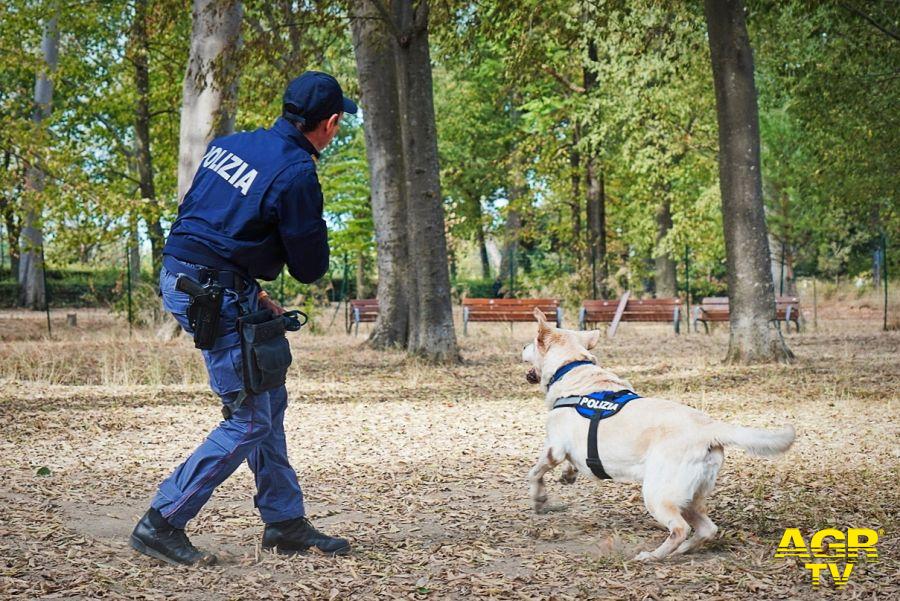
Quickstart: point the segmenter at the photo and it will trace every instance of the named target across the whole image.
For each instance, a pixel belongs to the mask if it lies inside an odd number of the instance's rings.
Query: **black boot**
[[[191,544],[183,529],[173,528],[156,509],[151,508],[140,520],[133,531],[130,540],[131,546],[139,552],[174,565],[212,565],[217,561],[215,556],[197,549]]]
[[[282,554],[292,554],[303,553],[311,549],[317,552],[328,555],[346,555],[350,553],[350,543],[345,539],[328,536],[320,532],[304,517],[294,519],[269,524],[265,527],[262,544],[263,549],[269,550],[273,549]]]

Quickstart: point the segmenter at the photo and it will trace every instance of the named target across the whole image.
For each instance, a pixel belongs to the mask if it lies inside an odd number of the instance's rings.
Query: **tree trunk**
[[[518,210],[511,207],[507,210],[503,247],[498,278],[505,283],[502,288],[505,292],[502,296],[508,298],[514,297],[517,284],[517,275],[519,262],[518,253],[519,234],[521,227],[521,218]],[[516,185],[510,189],[510,205],[519,197],[519,189]]]
[[[400,118],[400,108],[397,90],[396,40],[389,30],[387,22],[380,16],[373,3],[367,0],[359,0],[353,3],[352,33],[361,93],[360,102],[364,112],[364,130],[370,175],[371,200],[377,252],[379,315],[368,340],[375,348],[407,347],[409,321],[407,272],[409,264],[406,223],[406,193]]]
[[[134,66],[137,96],[135,110],[135,129],[136,159],[141,197],[143,201],[143,216],[147,225],[151,249],[152,282],[156,282],[161,267],[163,246],[165,241],[163,230],[160,221],[161,208],[156,197],[152,156],[150,144],[150,85],[148,60],[149,54],[149,39],[147,31],[147,0],[137,0],[135,6],[135,15],[132,33],[132,62]]]
[[[670,298],[677,296],[676,269],[676,263],[669,253],[660,248],[666,236],[673,226],[671,212],[670,200],[667,196],[657,211],[657,231],[656,242],[657,246],[655,260],[655,292],[657,298]]]
[[[180,131],[178,181],[179,203],[190,187],[200,160],[210,140],[233,132],[237,98],[237,87],[240,71],[241,24],[243,13],[242,2],[238,0],[193,0],[191,39],[188,64],[183,86],[183,100]]]
[[[365,253],[361,251],[357,253],[356,272],[356,299],[364,299],[368,297],[368,289],[365,276],[366,260]]]
[[[18,279],[19,251],[19,239],[21,226],[17,215],[10,197],[0,197],[0,215],[2,215],[5,232],[7,238],[6,251],[10,260],[10,279]],[[7,151],[4,154],[4,161],[3,168],[5,172],[9,172],[12,158],[11,152]],[[0,257],[0,266],[4,260]],[[1,241],[0,243],[0,248],[4,247]]]
[[[20,236],[19,280],[21,305],[36,310],[44,308],[46,300],[46,294],[43,275],[43,233],[41,227],[41,198],[45,183],[45,175],[40,165],[30,164],[26,171],[26,191],[23,202],[24,221]],[[53,14],[44,24],[41,44],[44,63],[44,69],[37,75],[34,93],[35,108],[33,114],[33,120],[39,130],[42,123],[50,114],[53,91],[53,84],[49,75],[55,72],[58,61],[59,34],[58,29],[58,10],[55,6]]]
[[[416,294],[409,299],[411,312],[409,351],[435,361],[457,361],[458,355],[452,313],[443,202],[440,185],[436,127],[433,100],[432,74],[428,34],[429,2],[420,0],[414,9],[413,0],[396,0],[402,31],[398,54],[401,106],[406,118],[401,120],[403,135],[407,184],[409,188],[407,199],[409,250],[410,257],[415,257],[411,264],[410,274],[417,287]]]
[[[584,158],[586,195],[588,264],[591,271],[591,293],[593,298],[605,298],[607,294],[606,241],[605,191],[601,165],[595,149],[589,147]],[[583,77],[585,94],[589,94],[597,85],[597,76],[595,71],[587,65],[583,69]],[[592,64],[598,61],[597,47],[593,41],[589,40],[587,45],[588,59]]]
[[[762,195],[758,114],[752,55],[741,0],[705,0],[705,9],[716,98],[719,136],[719,170],[730,301],[730,340],[726,363],[740,363],[786,361],[792,358],[778,331],[769,328],[775,312],[774,287],[770,267],[770,253]]]
[[[136,285],[140,280],[140,241],[137,226],[137,221],[136,217],[133,221],[128,233],[127,259],[129,262],[129,267],[132,285]]]
[[[511,168],[503,246],[498,277],[504,284],[501,289],[506,292],[501,296],[509,298],[514,297],[517,287],[517,278],[519,263],[519,244],[520,232],[522,225],[519,207],[521,200],[526,191],[526,184],[521,157],[515,156]]]
[[[411,0],[396,0],[388,7],[379,0],[359,0],[353,4],[353,35],[363,103],[366,118],[364,122],[371,177],[373,212],[379,256],[379,285],[380,315],[370,339],[375,346],[405,345],[409,352],[439,362],[459,360],[453,325],[443,206],[440,186],[428,35],[428,2],[423,0],[414,8]]]
[[[481,204],[479,199],[476,204],[477,210],[476,236],[480,258],[482,279],[487,280],[491,277],[490,261],[486,241]]]
[[[5,203],[3,209],[3,214],[6,230],[8,254],[10,261],[10,278],[18,278],[19,271],[20,243],[20,237],[21,227],[11,206]]]
[[[605,298],[607,294],[607,279],[606,254],[607,250],[606,237],[605,192],[603,176],[597,160],[592,156],[587,159],[585,172],[586,186],[587,224],[588,246],[588,261],[591,272],[591,289],[593,298]]]
[[[572,222],[572,236],[575,246],[575,251],[576,266],[580,268],[581,262],[582,227],[581,218],[581,178],[580,155],[578,148],[580,133],[579,128],[576,123],[574,130],[572,144],[569,155],[571,172],[572,198],[570,203]]]

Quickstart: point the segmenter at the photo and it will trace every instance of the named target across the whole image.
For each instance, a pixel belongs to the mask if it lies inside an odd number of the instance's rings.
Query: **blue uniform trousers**
[[[288,461],[283,420],[287,402],[287,389],[283,386],[262,394],[249,395],[230,419],[221,421],[200,445],[160,486],[151,506],[159,511],[173,527],[181,528],[199,512],[217,486],[236,470],[245,458],[255,477],[257,491],[255,502],[263,521],[269,523],[301,517],[305,514],[302,494],[295,472]],[[235,327],[241,301],[252,310],[257,310],[259,285],[253,285],[239,296],[232,290],[227,290],[223,303],[222,321],[225,325],[225,334],[218,339],[213,349],[202,351],[209,376],[210,388],[226,402],[234,400],[243,387],[240,343]],[[186,332],[191,333],[186,316],[189,297],[174,288],[177,275],[163,268],[159,277],[164,309],[171,312]]]

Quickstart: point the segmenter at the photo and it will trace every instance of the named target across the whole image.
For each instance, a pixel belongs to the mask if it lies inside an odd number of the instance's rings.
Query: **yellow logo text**
[[[830,577],[838,589],[845,587],[849,580],[855,564],[860,561],[860,557],[867,561],[877,561],[878,557],[876,546],[879,536],[875,530],[864,528],[848,528],[846,532],[833,528],[828,528],[817,531],[810,537],[808,544],[798,528],[787,528],[782,537],[775,554],[776,559],[796,558],[804,561],[804,568],[810,571],[813,588],[819,588],[824,574]]]

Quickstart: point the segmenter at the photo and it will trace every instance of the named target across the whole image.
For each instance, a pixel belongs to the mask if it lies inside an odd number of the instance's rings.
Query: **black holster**
[[[212,349],[219,334],[219,323],[223,299],[223,289],[218,282],[212,281],[201,284],[186,274],[180,273],[177,277],[175,285],[176,289],[189,295],[191,300],[187,309],[188,322],[193,332],[195,347],[199,349],[208,350]]]

